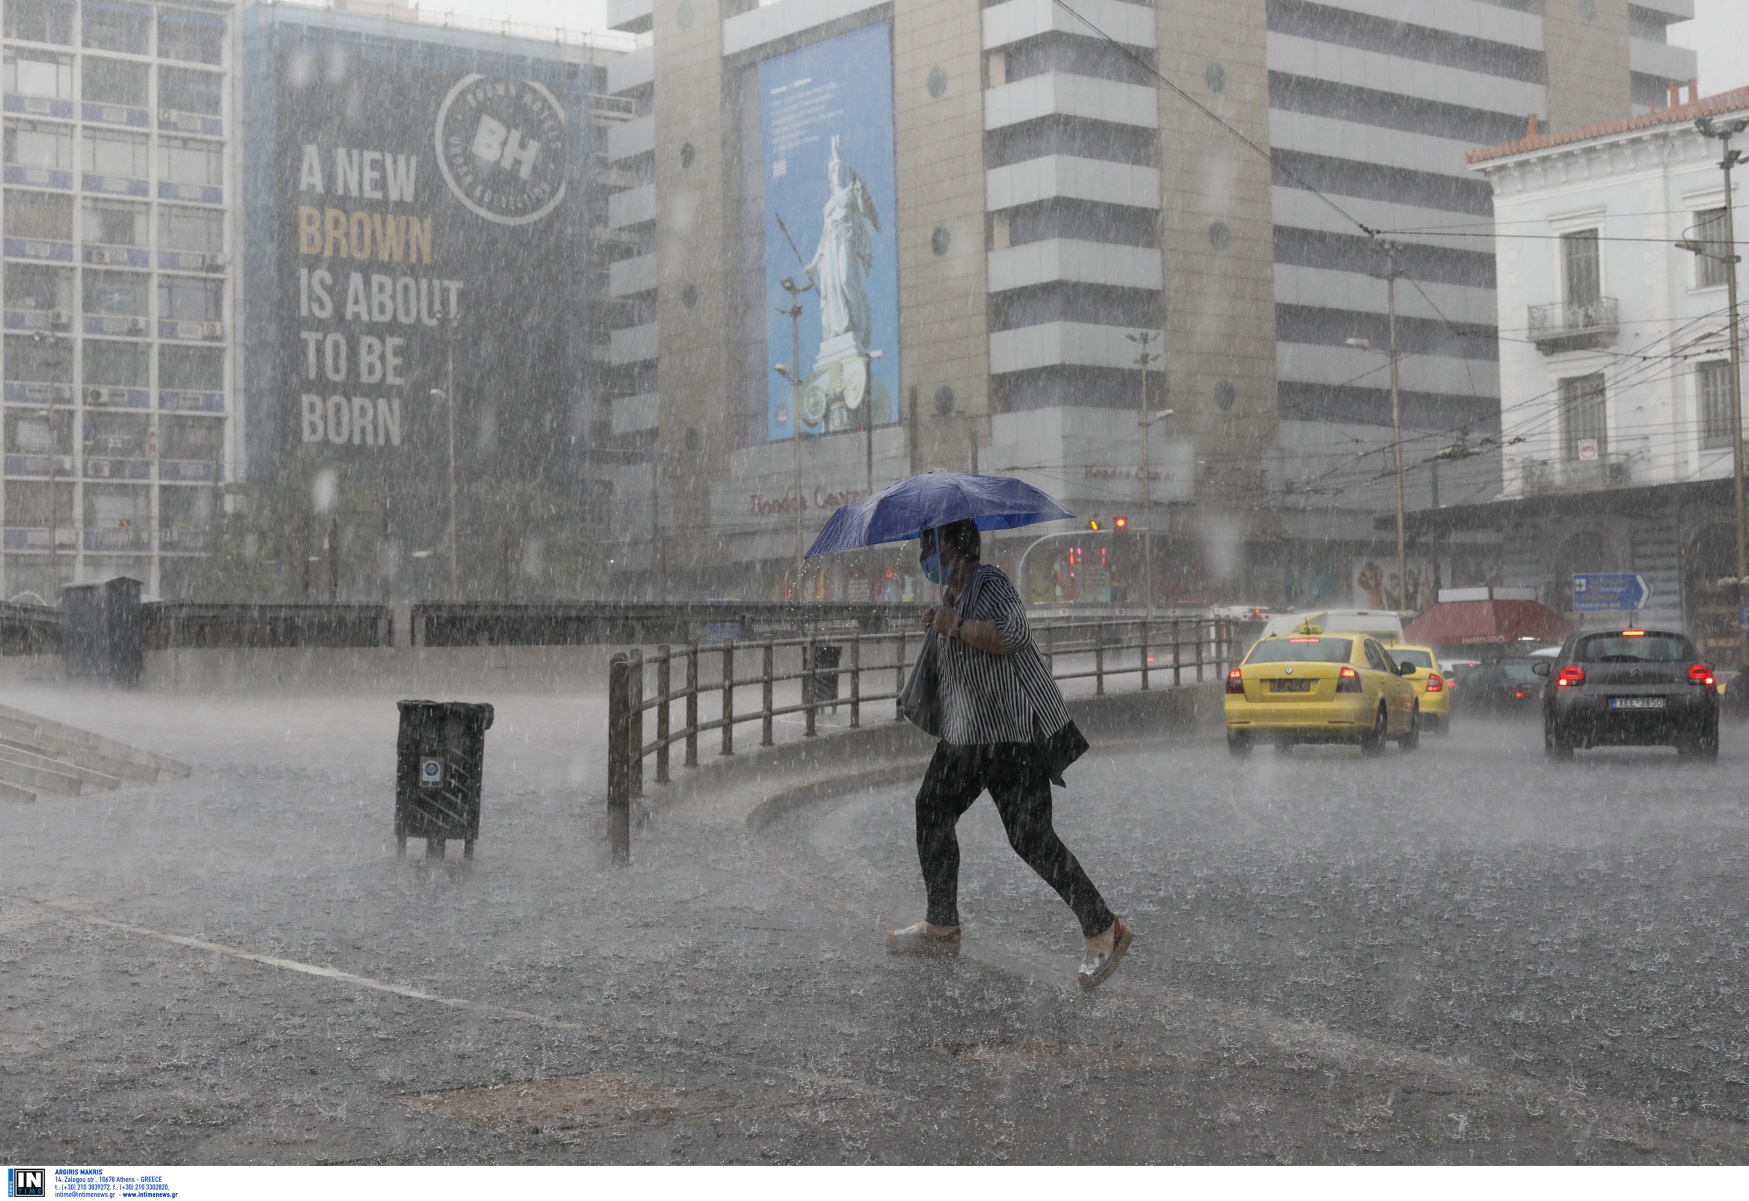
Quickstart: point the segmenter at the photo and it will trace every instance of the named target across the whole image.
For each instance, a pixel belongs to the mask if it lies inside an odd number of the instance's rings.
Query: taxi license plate
[[[1653,710],[1666,708],[1666,698],[1659,696],[1648,696],[1646,697],[1615,697],[1610,699],[1610,708],[1617,710]]]
[[[1271,689],[1275,692],[1297,693],[1310,692],[1313,681],[1309,678],[1305,679],[1277,679],[1271,681]]]

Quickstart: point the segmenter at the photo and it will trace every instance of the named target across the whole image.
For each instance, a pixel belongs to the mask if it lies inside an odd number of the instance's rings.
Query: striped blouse
[[[1033,742],[1058,731],[1070,718],[1060,691],[1033,642],[1022,599],[1004,573],[994,565],[983,565],[955,606],[963,620],[994,621],[1007,655],[996,655],[975,648],[955,637],[936,636],[943,740],[954,745]]]

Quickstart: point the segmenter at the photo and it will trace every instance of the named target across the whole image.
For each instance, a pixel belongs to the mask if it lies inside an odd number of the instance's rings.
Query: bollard
[[[770,748],[774,743],[773,713],[774,705],[774,676],[775,658],[773,637],[768,635],[764,640],[762,655],[762,733],[761,746]]]
[[[803,701],[805,712],[805,736],[812,737],[816,735],[816,683],[818,663],[818,650],[816,636],[810,633],[805,648],[806,658],[802,683]]]
[[[670,662],[670,646],[662,645],[658,648],[657,679],[658,706],[657,714],[656,782],[662,784],[670,783],[670,757],[669,750],[670,728],[670,706],[669,702],[671,681]]]
[[[734,687],[733,664],[733,641],[725,641],[723,649],[723,667],[721,715],[722,721],[721,730],[722,734],[720,755],[725,756],[733,756],[733,691]]]
[[[850,671],[850,728],[860,728],[860,657],[861,635],[860,631],[852,635]]]
[[[698,693],[699,689],[698,672],[699,644],[694,640],[687,646],[686,675],[686,721],[684,765],[690,768],[698,767],[698,739],[699,731],[698,708]]]
[[[895,706],[894,721],[905,720],[898,707],[898,694],[902,693],[906,682],[906,672],[908,665],[906,658],[906,633],[902,628],[897,635],[894,690],[895,698],[894,702]]]
[[[615,863],[628,863],[630,858],[630,789],[627,745],[629,740],[628,683],[630,668],[628,657],[621,652],[610,659],[608,755],[608,791],[607,800],[611,853]]]
[[[1105,683],[1104,679],[1105,623],[1101,619],[1095,626],[1095,660],[1096,694],[1101,696],[1105,695]]]

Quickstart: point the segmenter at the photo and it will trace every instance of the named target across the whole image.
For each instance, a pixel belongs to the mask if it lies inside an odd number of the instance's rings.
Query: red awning
[[[1430,646],[1480,645],[1514,643],[1522,639],[1553,643],[1562,643],[1571,632],[1571,624],[1542,604],[1532,601],[1479,600],[1440,603],[1432,606],[1405,627],[1404,639],[1407,644]]]

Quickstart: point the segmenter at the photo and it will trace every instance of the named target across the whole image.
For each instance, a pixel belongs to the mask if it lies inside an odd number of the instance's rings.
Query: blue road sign
[[[1740,606],[1739,615],[1739,630],[1749,630],[1749,605]]]
[[[1579,612],[1638,611],[1644,608],[1652,595],[1652,588],[1644,576],[1636,573],[1576,573],[1573,577],[1574,610]]]

